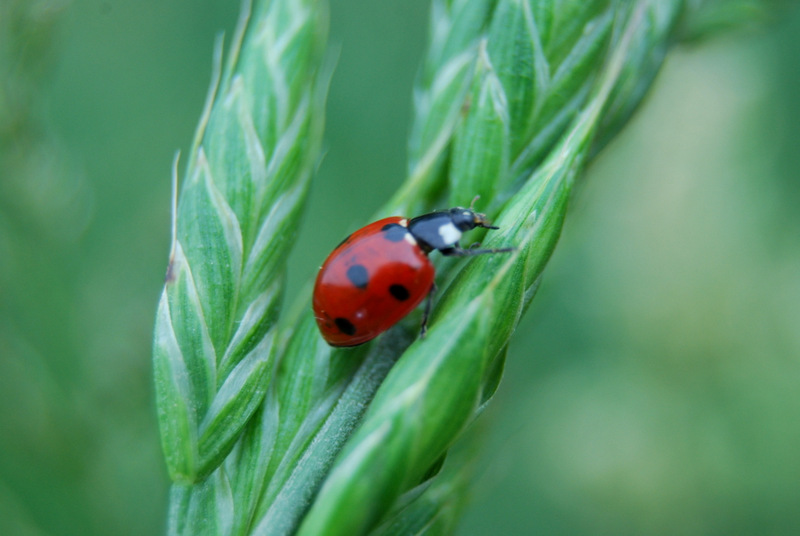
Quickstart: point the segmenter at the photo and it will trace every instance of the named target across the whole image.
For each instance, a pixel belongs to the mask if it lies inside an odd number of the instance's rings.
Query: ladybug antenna
[[[480,199],[480,195],[476,195],[472,200],[470,205],[469,208],[470,210],[474,210],[474,206],[476,202]]]

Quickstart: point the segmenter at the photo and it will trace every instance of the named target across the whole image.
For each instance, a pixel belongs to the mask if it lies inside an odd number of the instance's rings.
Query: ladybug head
[[[484,214],[473,211],[472,208],[454,207],[449,210],[450,216],[454,225],[461,231],[467,231],[479,227],[490,229],[498,229],[498,227],[493,226],[489,223]]]

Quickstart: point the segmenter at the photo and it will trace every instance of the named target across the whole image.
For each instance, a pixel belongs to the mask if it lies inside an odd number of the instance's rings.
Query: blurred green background
[[[795,10],[758,32],[732,33],[673,51],[643,108],[622,135],[594,162],[573,202],[563,235],[539,294],[512,342],[504,380],[491,406],[469,433],[484,445],[460,535],[500,534],[800,534],[800,72],[800,14]],[[0,521],[0,535],[162,534],[169,488],[157,438],[150,367],[151,328],[168,254],[170,166],[174,151],[189,145],[207,90],[215,32],[232,29],[240,6],[234,1],[0,0]],[[291,264],[290,297],[311,277],[331,245],[369,218],[402,180],[411,105],[411,85],[425,42],[428,4],[421,0],[337,1],[331,8],[331,35],[339,56],[329,98],[326,149]]]

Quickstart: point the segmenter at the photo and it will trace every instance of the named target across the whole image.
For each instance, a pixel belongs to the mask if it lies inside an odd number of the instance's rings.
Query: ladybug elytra
[[[477,227],[498,229],[488,223],[484,214],[478,213],[469,208],[456,207],[448,210],[436,211],[413,218],[391,217],[374,222],[349,235],[330,254],[320,269],[316,279],[313,297],[313,308],[318,326],[325,340],[332,346],[343,347],[357,346],[375,338],[398,322],[428,297],[421,326],[421,337],[425,335],[427,319],[435,286],[435,270],[427,255],[435,249],[447,256],[468,256],[489,253],[511,252],[514,248],[486,249],[463,249],[459,244],[462,234]]]

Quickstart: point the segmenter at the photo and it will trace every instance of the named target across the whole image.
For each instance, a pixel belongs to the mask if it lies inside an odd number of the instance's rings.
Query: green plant
[[[326,29],[324,3],[313,0],[267,0],[245,7],[224,72],[213,88],[190,157],[176,214],[172,256],[156,324],[154,360],[163,449],[173,481],[169,526],[173,534],[385,534],[449,532],[458,517],[440,515],[448,506],[449,489],[465,479],[463,472],[439,472],[449,449],[494,393],[501,378],[508,339],[536,291],[543,269],[557,241],[574,181],[587,162],[623,126],[647,91],[667,51],[705,3],[655,0],[620,1],[434,0],[429,48],[417,82],[415,114],[409,146],[409,178],[380,213],[415,214],[438,205],[465,205],[478,193],[501,229],[486,239],[487,247],[516,246],[514,255],[478,257],[466,263],[438,262],[442,291],[426,340],[415,340],[416,317],[403,322],[375,343],[352,350],[331,349],[319,336],[305,294],[290,312],[279,313],[284,263],[318,152],[326,77],[320,63]]]

